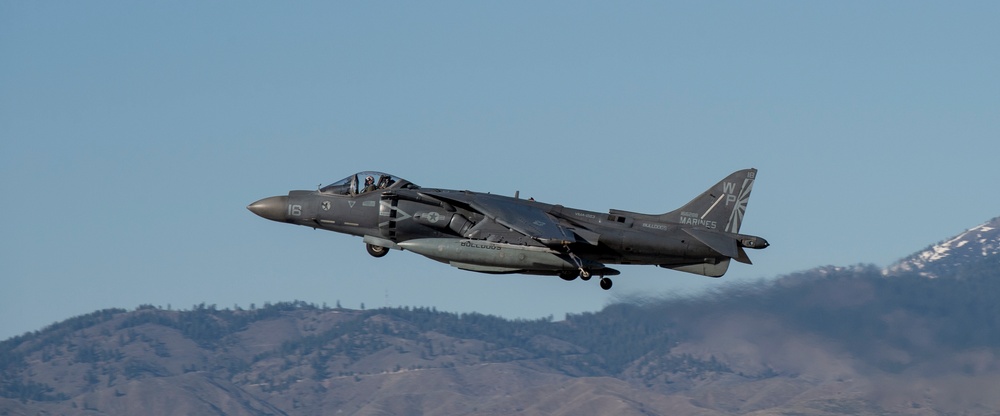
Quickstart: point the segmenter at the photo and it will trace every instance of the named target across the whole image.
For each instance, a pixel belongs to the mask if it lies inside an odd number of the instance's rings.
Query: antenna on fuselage
[[[515,190],[514,199],[519,199],[519,190],[517,191],[516,192]]]

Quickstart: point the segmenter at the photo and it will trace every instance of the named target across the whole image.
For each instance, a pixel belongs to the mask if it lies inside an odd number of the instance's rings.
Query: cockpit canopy
[[[373,171],[363,171],[349,176],[341,180],[326,186],[320,188],[320,192],[341,195],[357,195],[378,190],[393,189],[417,189],[420,187],[399,177],[381,172]]]

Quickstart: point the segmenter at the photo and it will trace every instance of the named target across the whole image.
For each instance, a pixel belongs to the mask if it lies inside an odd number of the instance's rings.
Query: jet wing
[[[434,197],[469,206],[495,222],[534,239],[546,245],[556,245],[569,244],[577,241],[574,233],[559,225],[558,221],[540,208],[527,203],[521,203],[513,199],[487,194],[479,194],[469,195],[468,199],[464,198],[460,199],[452,198],[448,195],[434,193]]]
[[[500,224],[520,233],[536,239],[547,245],[556,245],[567,244],[575,242],[574,234],[559,226],[557,221],[540,208],[526,204],[522,204],[506,198],[501,198],[490,195],[478,195],[470,203],[471,207]]]

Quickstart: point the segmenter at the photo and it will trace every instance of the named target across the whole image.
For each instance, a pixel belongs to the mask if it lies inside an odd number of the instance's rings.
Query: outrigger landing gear
[[[389,249],[385,247],[380,246],[366,243],[366,249],[369,254],[374,257],[379,258],[384,256],[388,253]]]
[[[600,287],[604,290],[608,290],[611,288],[613,283],[611,279],[604,277],[603,276],[600,280]]]

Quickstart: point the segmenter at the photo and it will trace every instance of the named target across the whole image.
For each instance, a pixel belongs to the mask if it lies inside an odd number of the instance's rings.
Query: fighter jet
[[[612,209],[605,213],[582,210],[522,198],[462,190],[424,188],[394,175],[372,171],[357,173],[314,191],[294,190],[285,195],[260,199],[247,207],[251,212],[266,219],[362,237],[369,254],[377,258],[385,256],[390,249],[410,251],[464,270],[496,274],[514,273],[558,276],[565,280],[599,278],[600,287],[607,290],[613,286],[610,277],[621,273],[607,264],[650,265],[713,277],[722,277],[732,261],[751,263],[744,249],[762,249],[770,245],[764,238],[739,233],[757,170],[745,169],[733,173],[677,210],[655,215]]]

